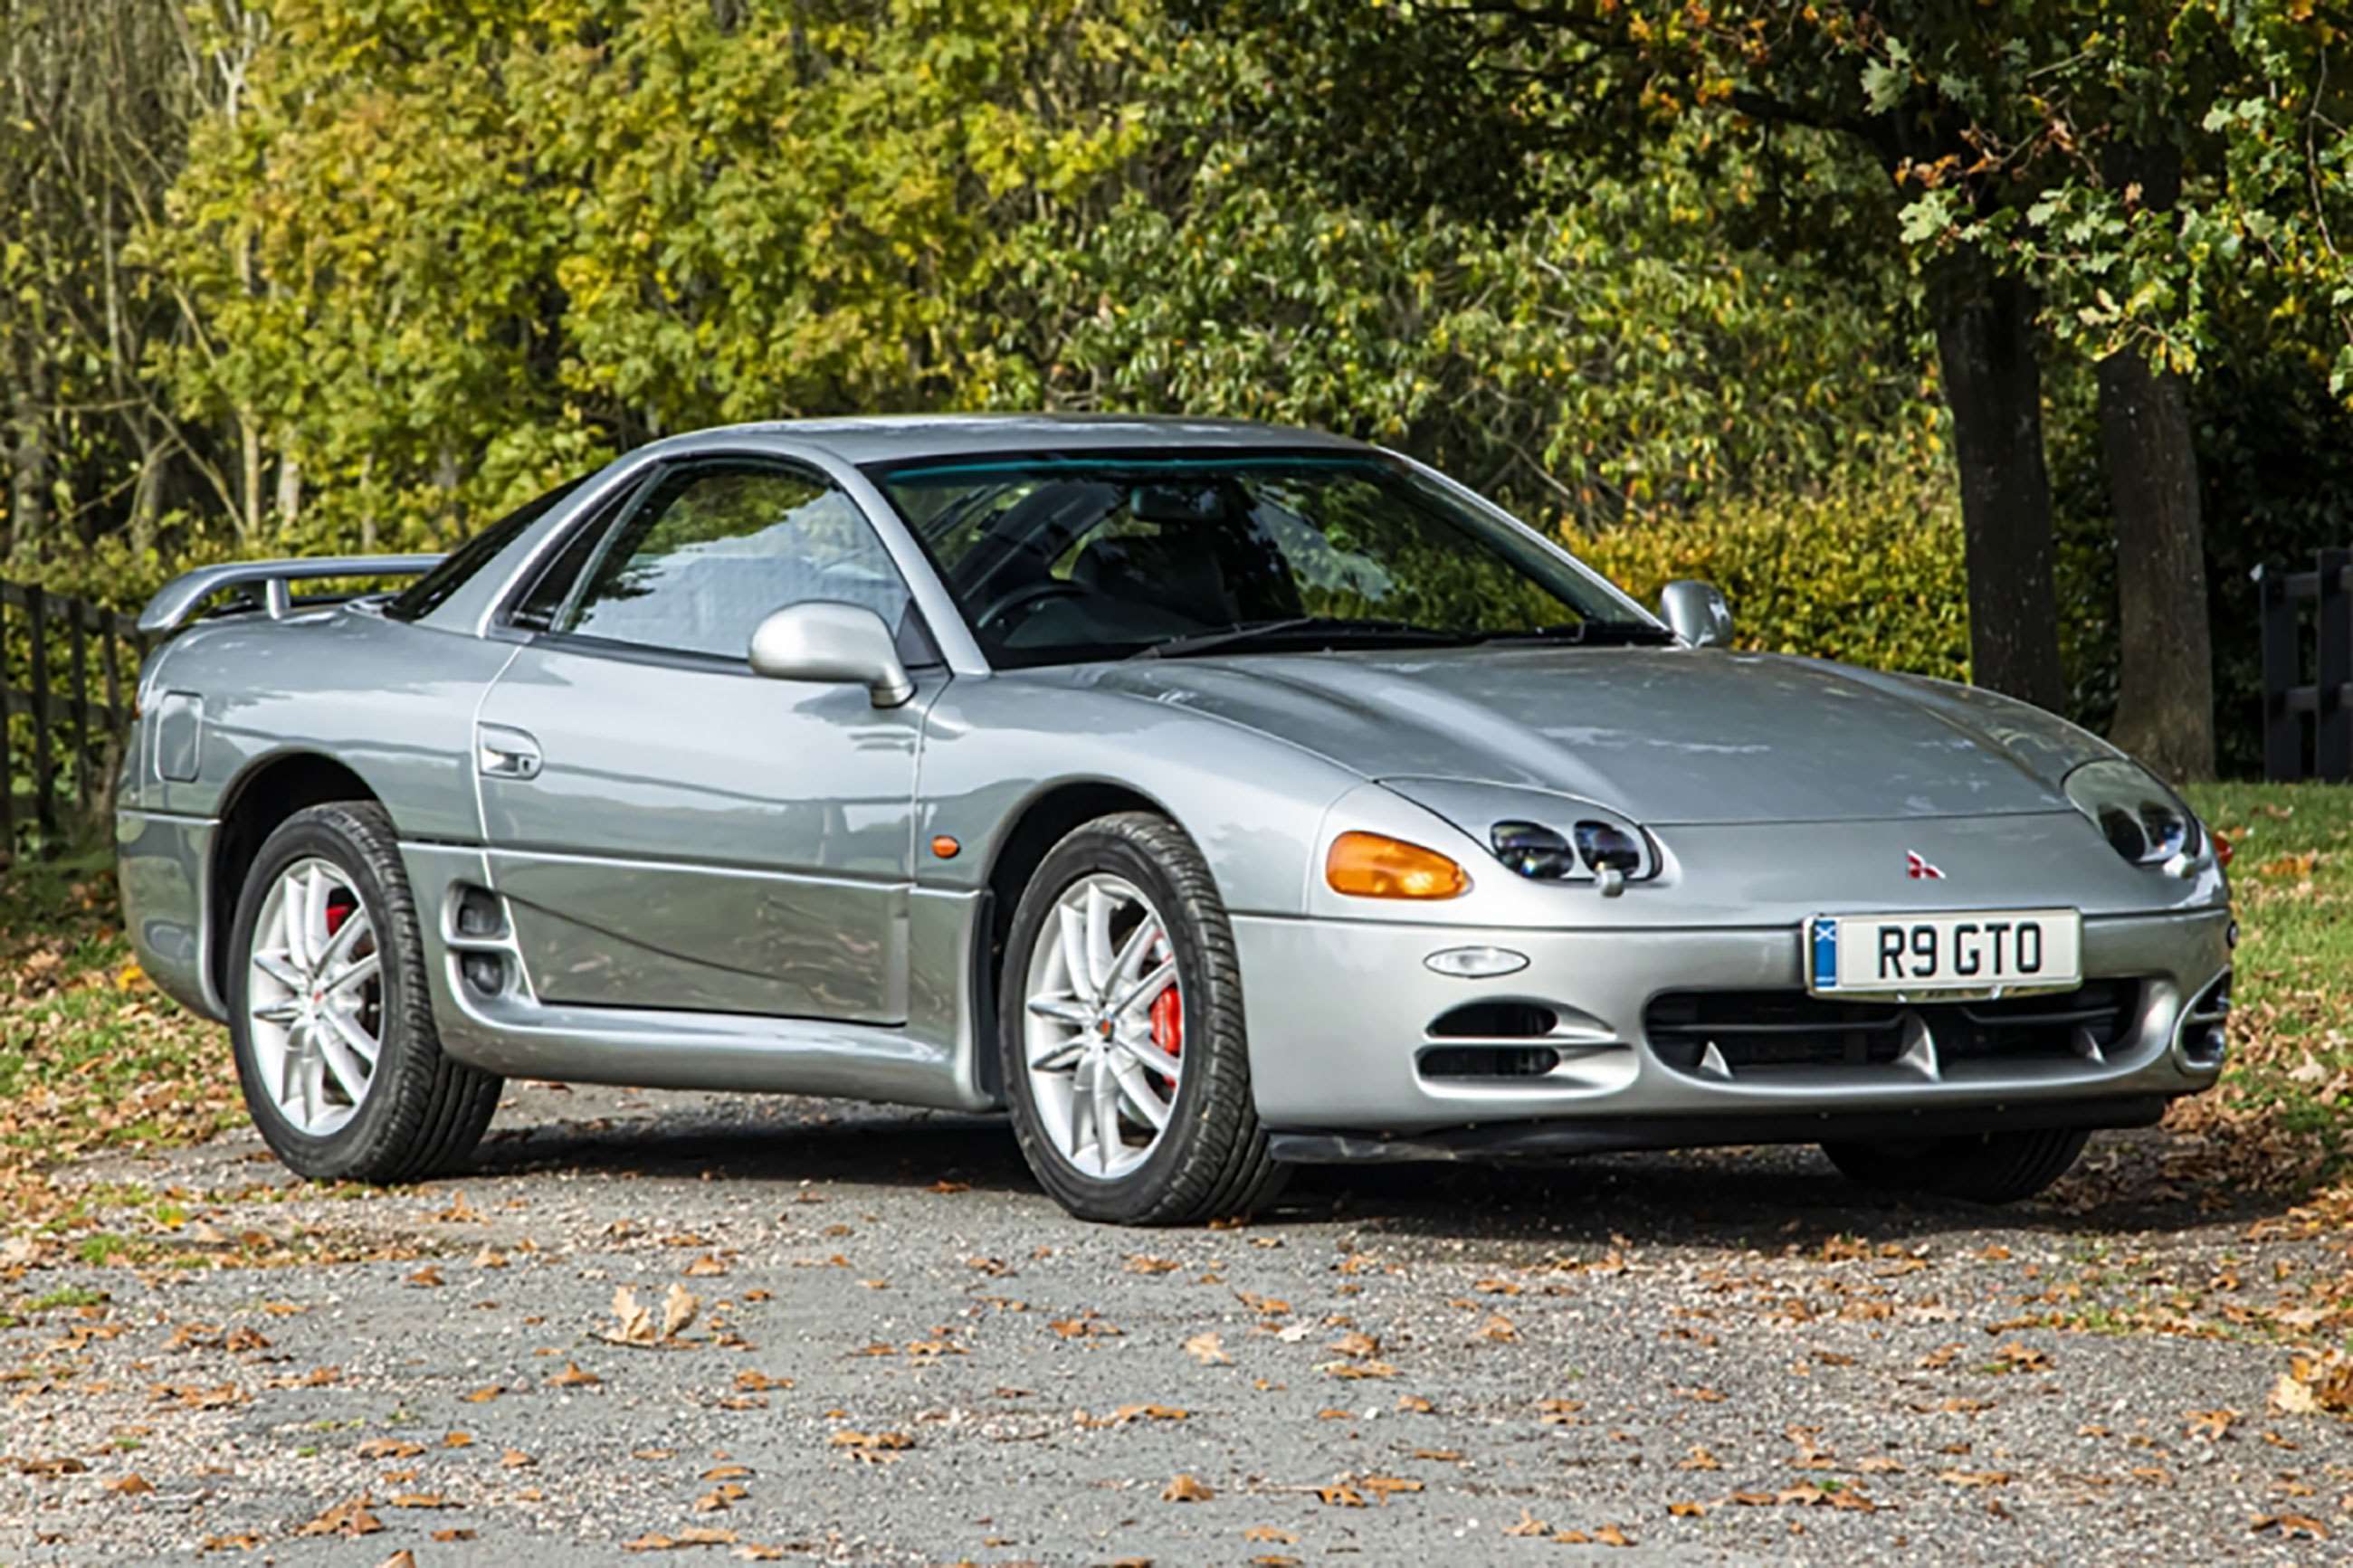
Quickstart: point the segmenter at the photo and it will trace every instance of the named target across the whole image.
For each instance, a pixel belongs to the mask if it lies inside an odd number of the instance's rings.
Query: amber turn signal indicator
[[[1453,898],[1469,889],[1469,878],[1461,867],[1448,857],[1419,846],[1375,833],[1351,830],[1336,837],[1328,852],[1325,869],[1327,884],[1335,891],[1353,896],[1388,899],[1430,900]]]
[[[931,841],[931,850],[937,858],[951,859],[957,856],[961,847],[959,841],[952,837],[942,835],[934,837]]]

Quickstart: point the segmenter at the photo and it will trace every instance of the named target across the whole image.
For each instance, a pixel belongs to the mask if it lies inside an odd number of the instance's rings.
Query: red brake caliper
[[[357,907],[355,900],[331,899],[324,913],[324,921],[328,936],[333,936]]]
[[[1183,1027],[1181,996],[1177,986],[1172,982],[1154,1001],[1150,1009],[1151,1028],[1155,1044],[1172,1057],[1181,1056]]]

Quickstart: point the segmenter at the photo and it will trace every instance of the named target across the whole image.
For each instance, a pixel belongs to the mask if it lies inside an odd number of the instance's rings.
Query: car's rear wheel
[[[1134,1225],[1183,1224],[1244,1215],[1273,1197],[1285,1173],[1271,1159],[1252,1101],[1239,966],[1229,925],[1207,865],[1188,837],[1170,821],[1144,812],[1104,816],[1072,832],[1047,855],[1016,909],[1000,979],[999,1039],[1004,1079],[1022,1153],[1046,1191],[1079,1217]]]
[[[1897,1142],[1827,1142],[1823,1151],[1846,1176],[1864,1185],[1883,1190],[1922,1193],[1986,1204],[2006,1204],[2030,1198],[2046,1190],[2071,1169],[2085,1146],[2089,1133],[2077,1128],[2014,1131]]]
[[[269,837],[249,869],[233,928],[228,994],[233,1048],[244,1098],[259,1131],[287,1166],[311,1179],[394,1182],[427,1176],[461,1162],[478,1142],[496,1108],[502,1082],[444,1056],[432,1016],[417,918],[388,816],[372,803],[333,803],[297,813]]]

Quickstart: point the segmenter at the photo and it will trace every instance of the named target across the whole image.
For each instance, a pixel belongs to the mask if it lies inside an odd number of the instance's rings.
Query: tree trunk
[[[2119,701],[2110,739],[2169,780],[2211,779],[2215,768],[2211,660],[2199,479],[2187,396],[2176,374],[2154,372],[2143,355],[2128,352],[2110,356],[2098,366],[2099,416],[2115,521],[2120,656]]]
[[[2044,453],[2032,291],[2021,280],[2000,276],[1980,255],[1970,251],[1940,265],[1930,280],[1942,376],[1953,418],[1967,552],[1973,678],[1978,684],[2055,711],[2063,706],[2067,692],[2058,654],[2051,493]]]

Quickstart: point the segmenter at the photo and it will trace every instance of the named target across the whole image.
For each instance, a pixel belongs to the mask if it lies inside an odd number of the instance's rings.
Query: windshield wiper
[[[1673,641],[1673,633],[1665,627],[1631,620],[1592,619],[1580,622],[1508,631],[1489,631],[1477,634],[1476,640],[1484,645],[1523,642],[1557,642],[1578,646],[1619,646],[1665,645]]]
[[[1183,656],[1266,641],[1313,640],[1319,637],[1399,641],[1420,645],[1456,645],[1477,640],[1476,634],[1451,632],[1398,620],[1366,617],[1340,618],[1303,616],[1263,622],[1240,624],[1222,629],[1176,637],[1151,644],[1128,657],[1139,659]]]

